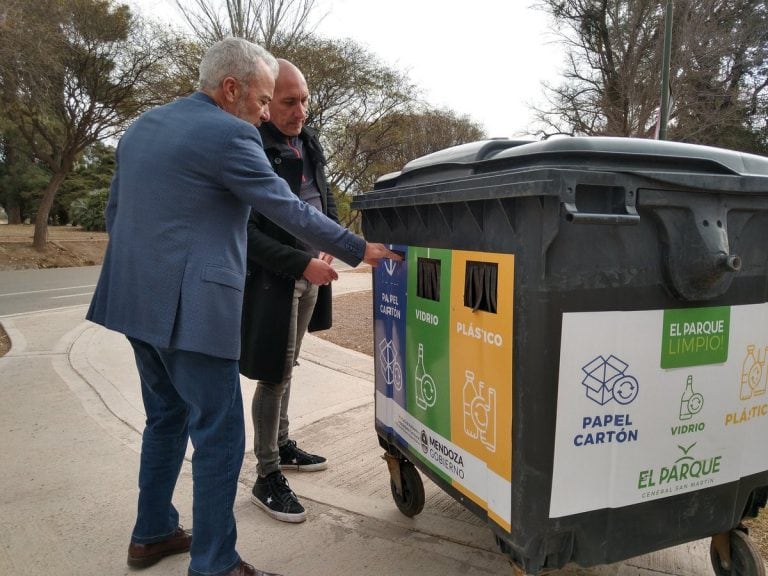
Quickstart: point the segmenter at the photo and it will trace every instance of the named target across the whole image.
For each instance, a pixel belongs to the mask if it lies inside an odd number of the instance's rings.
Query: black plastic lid
[[[541,141],[502,139],[483,140],[449,148],[415,159],[407,163],[400,172],[394,172],[378,178],[374,190],[449,180],[473,175],[536,167],[576,167],[580,169],[640,172],[656,171],[743,176],[768,176],[768,158],[761,156],[714,147],[666,141],[616,137],[559,137]]]

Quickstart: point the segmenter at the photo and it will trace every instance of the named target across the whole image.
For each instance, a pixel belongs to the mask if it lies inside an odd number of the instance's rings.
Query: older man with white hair
[[[106,213],[109,242],[99,281],[86,318],[126,335],[134,351],[146,415],[140,462],[138,512],[128,551],[128,564],[135,568],[149,567],[168,555],[190,551],[189,576],[249,576],[266,574],[243,561],[236,550],[237,535],[233,507],[245,446],[244,421],[238,369],[242,294],[245,278],[246,224],[251,206],[308,243],[355,265],[364,260],[375,264],[380,257],[397,257],[380,244],[371,244],[349,232],[294,195],[284,181],[275,174],[265,156],[257,126],[268,119],[278,64],[265,49],[241,39],[229,38],[212,45],[200,63],[200,90],[193,95],[143,113],[118,142],[117,162]],[[182,529],[172,498],[189,438],[193,446],[193,534]]]

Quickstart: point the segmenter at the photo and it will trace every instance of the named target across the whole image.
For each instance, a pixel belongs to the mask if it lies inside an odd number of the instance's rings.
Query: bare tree
[[[282,43],[296,44],[302,42],[314,29],[319,21],[312,23],[311,17],[315,7],[315,0],[175,0],[176,5],[191,30],[193,35],[202,45],[207,46],[228,36],[240,37],[261,44],[268,50],[272,50],[279,35]]]
[[[679,40],[675,44],[678,51],[672,65],[674,107],[672,111],[670,132],[675,139],[697,143],[712,144],[756,152],[768,152],[768,135],[766,123],[768,108],[768,3],[764,0],[677,0],[675,19],[680,21]]]
[[[352,194],[370,189],[377,176],[399,168],[410,159],[448,146],[484,137],[482,131],[467,119],[445,110],[434,110],[421,101],[419,90],[406,75],[383,64],[378,57],[351,39],[328,39],[310,34],[301,44],[282,44],[275,46],[274,53],[293,62],[303,71],[309,87],[310,99],[307,123],[318,131],[327,156],[329,180],[337,198],[342,222],[350,226],[357,216],[348,210]]]
[[[405,164],[414,159],[443,149],[483,139],[487,137],[481,127],[465,116],[459,115],[450,110],[439,110],[424,108],[401,113],[395,113],[381,120],[376,127],[361,132],[358,139],[358,127],[350,127],[349,131],[356,144],[355,152],[350,161],[361,164],[361,177],[357,184],[358,190],[366,191],[372,189],[377,178],[384,174],[401,170]]]
[[[376,133],[383,135],[382,120],[395,114],[408,112],[417,104],[418,91],[405,75],[387,67],[374,55],[351,39],[333,40],[310,35],[303,43],[277,46],[274,53],[291,61],[299,67],[306,77],[310,93],[310,104],[307,123],[318,131],[327,156],[329,181],[341,205],[345,205],[345,197],[362,186],[369,166],[362,158],[362,143],[368,134]]]
[[[2,112],[24,138],[37,161],[48,169],[50,176],[36,213],[33,245],[41,251],[46,248],[48,219],[58,188],[84,149],[93,143],[113,137],[123,130],[128,121],[145,109],[168,100],[177,91],[188,91],[188,87],[168,80],[173,64],[168,55],[176,52],[183,43],[158,31],[145,28],[126,6],[100,0],[40,0],[33,2],[11,0],[4,3],[0,25],[0,96],[3,106]]]
[[[396,112],[381,118],[374,124],[350,124],[338,135],[336,164],[340,167],[336,170],[339,212],[341,221],[349,227],[359,229],[359,213],[350,209],[352,194],[371,190],[380,176],[401,170],[409,161],[442,149],[469,142],[480,140],[486,137],[484,131],[476,124],[450,110],[438,110],[420,107],[402,112]]]
[[[538,4],[552,15],[568,53],[561,85],[547,85],[548,105],[537,109],[541,135],[564,134],[610,135],[652,137],[657,125],[659,107],[665,0],[543,0]],[[756,151],[766,142],[765,125],[768,40],[768,10],[765,0],[675,0],[670,73],[672,98],[669,135],[673,139],[717,145],[729,143],[734,147]]]
[[[310,105],[307,124],[317,130],[326,152],[328,177],[340,208],[342,221],[348,224],[353,217],[344,208],[349,205],[351,193],[365,189],[379,175],[385,153],[413,140],[397,121],[418,110],[424,111],[424,118],[445,121],[449,113],[432,113],[419,102],[419,91],[406,75],[383,65],[378,58],[353,40],[323,38],[313,33],[309,23],[315,0],[226,0],[217,3],[213,0],[175,0],[201,44],[208,44],[231,34],[261,43],[277,56],[290,60],[302,70],[310,89]],[[439,146],[447,140],[435,140],[435,146]]]
[[[663,14],[655,0],[641,0],[626,2],[611,0],[567,0],[563,2],[552,0],[544,3],[558,24],[561,37],[568,49],[568,60],[563,75],[565,80],[558,86],[546,85],[550,108],[538,111],[538,118],[545,125],[544,133],[634,135],[647,134],[653,127],[659,92],[651,71],[660,67],[661,51],[659,19]]]

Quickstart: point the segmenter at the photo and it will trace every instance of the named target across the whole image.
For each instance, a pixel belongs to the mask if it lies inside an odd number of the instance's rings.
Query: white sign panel
[[[734,481],[744,476],[768,470],[768,452],[764,447],[768,431],[768,304],[738,306],[648,311],[583,313],[563,314],[554,462],[550,518],[607,508],[616,508]]]

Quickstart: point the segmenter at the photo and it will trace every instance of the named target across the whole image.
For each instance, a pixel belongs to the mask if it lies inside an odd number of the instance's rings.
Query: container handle
[[[575,203],[563,202],[563,206],[565,211],[565,217],[566,221],[580,224],[623,225],[637,225],[640,221],[640,217],[634,206],[625,206],[626,213],[589,213],[579,211]]]

